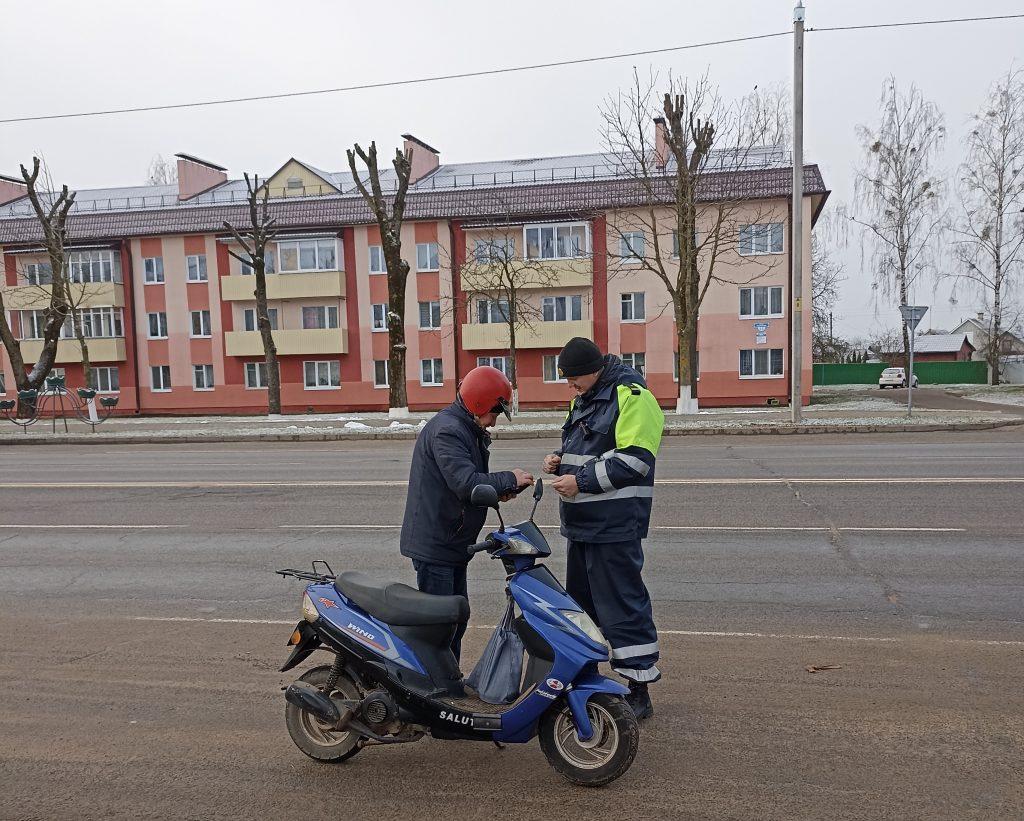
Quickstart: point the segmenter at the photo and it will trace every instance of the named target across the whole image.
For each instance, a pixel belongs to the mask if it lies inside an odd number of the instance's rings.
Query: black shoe
[[[628,683],[629,691],[625,698],[626,702],[633,711],[637,720],[641,721],[651,717],[654,711],[646,683],[631,682]]]

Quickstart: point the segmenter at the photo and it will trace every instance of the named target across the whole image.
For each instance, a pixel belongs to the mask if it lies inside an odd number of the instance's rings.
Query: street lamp
[[[901,304],[900,311],[908,330],[909,358],[906,380],[908,391],[908,418],[912,417],[912,398],[914,377],[913,366],[914,341],[916,328],[928,310],[928,306],[913,306]]]

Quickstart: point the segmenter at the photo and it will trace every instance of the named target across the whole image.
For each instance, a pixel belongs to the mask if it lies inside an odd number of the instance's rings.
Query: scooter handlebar
[[[482,542],[471,545],[467,548],[467,553],[471,556],[483,551],[492,549],[494,546],[494,542],[488,539]]]

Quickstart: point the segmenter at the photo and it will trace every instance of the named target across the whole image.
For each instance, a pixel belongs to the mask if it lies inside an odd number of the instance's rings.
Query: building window
[[[558,355],[545,355],[543,358],[543,381],[550,383],[562,383],[568,381],[559,373],[558,364]]]
[[[38,286],[43,285],[51,285],[53,281],[52,272],[52,267],[50,263],[30,263],[25,266],[24,273],[24,277],[26,284]]]
[[[302,308],[302,328],[305,330],[338,328],[338,308],[335,306],[306,306]]]
[[[369,245],[369,273],[373,274],[386,273],[386,266],[382,246],[378,245]]]
[[[477,300],[477,321],[482,324],[495,323],[509,323],[509,305],[508,300],[502,299],[495,299],[483,298]]]
[[[435,271],[439,270],[438,244],[434,242],[428,243],[419,243],[416,245],[417,259],[417,271]]]
[[[482,356],[477,358],[477,366],[490,366],[495,368],[502,372],[506,377],[510,378],[509,357],[503,356]]]
[[[766,318],[783,316],[783,286],[763,286],[763,287],[740,288],[740,318]]]
[[[117,367],[93,367],[90,371],[90,377],[88,381],[88,387],[100,393],[115,393],[119,392],[119,373]]]
[[[186,257],[187,273],[187,282],[204,282],[208,281],[206,255],[190,255]]]
[[[371,327],[373,332],[384,332],[388,330],[388,320],[387,322],[388,306],[386,303],[377,303],[371,305],[372,315],[372,325]]]
[[[337,242],[333,239],[310,239],[312,240],[282,241],[277,243],[280,264],[279,269],[281,273],[291,273],[322,270],[337,270]]]
[[[165,282],[163,263],[162,257],[149,257],[143,259],[144,279],[144,284],[161,284]]]
[[[527,259],[557,259],[587,256],[590,251],[590,232],[588,223],[575,223],[573,224],[541,225],[529,225],[524,227],[524,239]]]
[[[439,301],[429,301],[425,302],[419,302],[419,327],[423,330],[439,329],[441,326],[441,307]]]
[[[268,386],[267,367],[265,362],[250,362],[245,364],[245,380],[247,389],[263,389]]]
[[[164,365],[160,366],[151,366],[151,387],[154,392],[166,392],[171,390],[171,386],[170,365]]]
[[[740,226],[738,248],[742,256],[783,253],[783,223],[767,223],[765,224],[750,224]]]
[[[620,244],[619,257],[623,262],[632,263],[637,263],[644,259],[645,255],[645,237],[643,232],[635,231],[631,232],[623,232],[620,237]]]
[[[115,338],[123,336],[122,309],[109,307],[80,309],[78,314],[82,332],[86,338]],[[69,316],[61,333],[68,331],[67,336],[74,337],[74,330]]]
[[[579,294],[570,296],[546,297],[542,298],[542,320],[547,322],[556,321],[577,321],[581,319],[582,307],[582,298]]]
[[[94,250],[68,253],[68,281],[79,283],[121,282],[120,253],[107,250]]]
[[[385,388],[389,386],[389,364],[388,360],[374,360],[374,388]]]
[[[621,320],[624,322],[641,322],[645,320],[645,295],[643,292],[621,293]]]
[[[485,264],[497,262],[505,262],[515,257],[515,237],[500,237],[491,239],[476,239],[474,249],[474,258],[477,263]]]
[[[740,349],[739,354],[739,374],[741,378],[779,378],[783,377],[784,359],[782,348],[769,349],[764,348],[756,349]]]
[[[210,310],[190,311],[191,325],[191,336],[194,338],[203,338],[212,336],[211,315]]]
[[[264,256],[264,274],[273,274],[276,272],[275,257],[272,251],[265,249]],[[241,266],[241,275],[254,275],[254,267],[251,265],[242,261]]]
[[[622,353],[621,357],[623,364],[635,370],[643,376],[645,376],[645,352],[637,353]]]
[[[324,360],[322,361],[304,361],[304,385],[306,390],[323,390],[340,388],[341,384],[340,369],[340,360]]]
[[[428,386],[439,386],[443,384],[443,378],[442,359],[438,358],[421,360],[421,385]]]
[[[0,395],[5,394],[6,392],[5,378],[3,373],[0,371]]]
[[[194,390],[212,390],[214,387],[214,375],[212,363],[203,365],[193,365]]]
[[[244,331],[258,331],[258,327],[256,309],[244,309],[243,313]],[[278,309],[274,308],[268,308],[268,319],[272,330],[278,330]]]
[[[168,333],[167,316],[165,312],[148,313],[148,326],[150,339],[167,339]]]

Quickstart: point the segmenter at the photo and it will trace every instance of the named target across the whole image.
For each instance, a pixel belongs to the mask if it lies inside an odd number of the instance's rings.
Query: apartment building
[[[638,211],[634,182],[623,177],[619,160],[603,154],[442,165],[438,151],[410,135],[403,135],[414,162],[401,243],[410,268],[406,297],[408,403],[415,409],[435,409],[453,400],[460,376],[479,363],[509,369],[508,305],[486,289],[498,254],[537,274],[520,288],[531,320],[515,330],[521,403],[527,407],[564,406],[567,391],[557,372],[557,352],[571,336],[587,336],[643,372],[659,401],[671,408],[677,395],[674,320],[666,288],[640,260],[659,242],[663,250],[674,244],[670,206],[662,203],[650,230],[629,230]],[[225,167],[180,153],[177,184],[79,191],[69,220],[68,269],[86,336],[97,390],[119,394],[119,413],[256,413],[266,410],[266,376],[255,318],[252,271],[235,259],[225,223],[246,225],[245,181],[229,178]],[[384,410],[387,406],[388,288],[379,232],[349,172],[326,172],[292,157],[265,180],[279,233],[267,254],[268,296],[279,351],[284,412]],[[705,197],[721,192],[740,202],[731,217],[739,226],[727,276],[709,287],[698,318],[699,402],[706,407],[785,401],[789,391],[790,208],[791,168],[774,152],[765,151],[712,175]],[[0,177],[0,245],[4,261],[3,297],[9,321],[29,363],[38,353],[50,271],[23,188],[14,177]],[[73,388],[82,384],[81,351],[67,322],[55,362]],[[829,195],[816,165],[805,166],[804,220],[812,226]],[[810,392],[810,265],[805,265],[805,402]],[[6,352],[0,352],[3,391],[13,392],[14,379]],[[384,188],[394,186],[393,171],[383,177]]]

